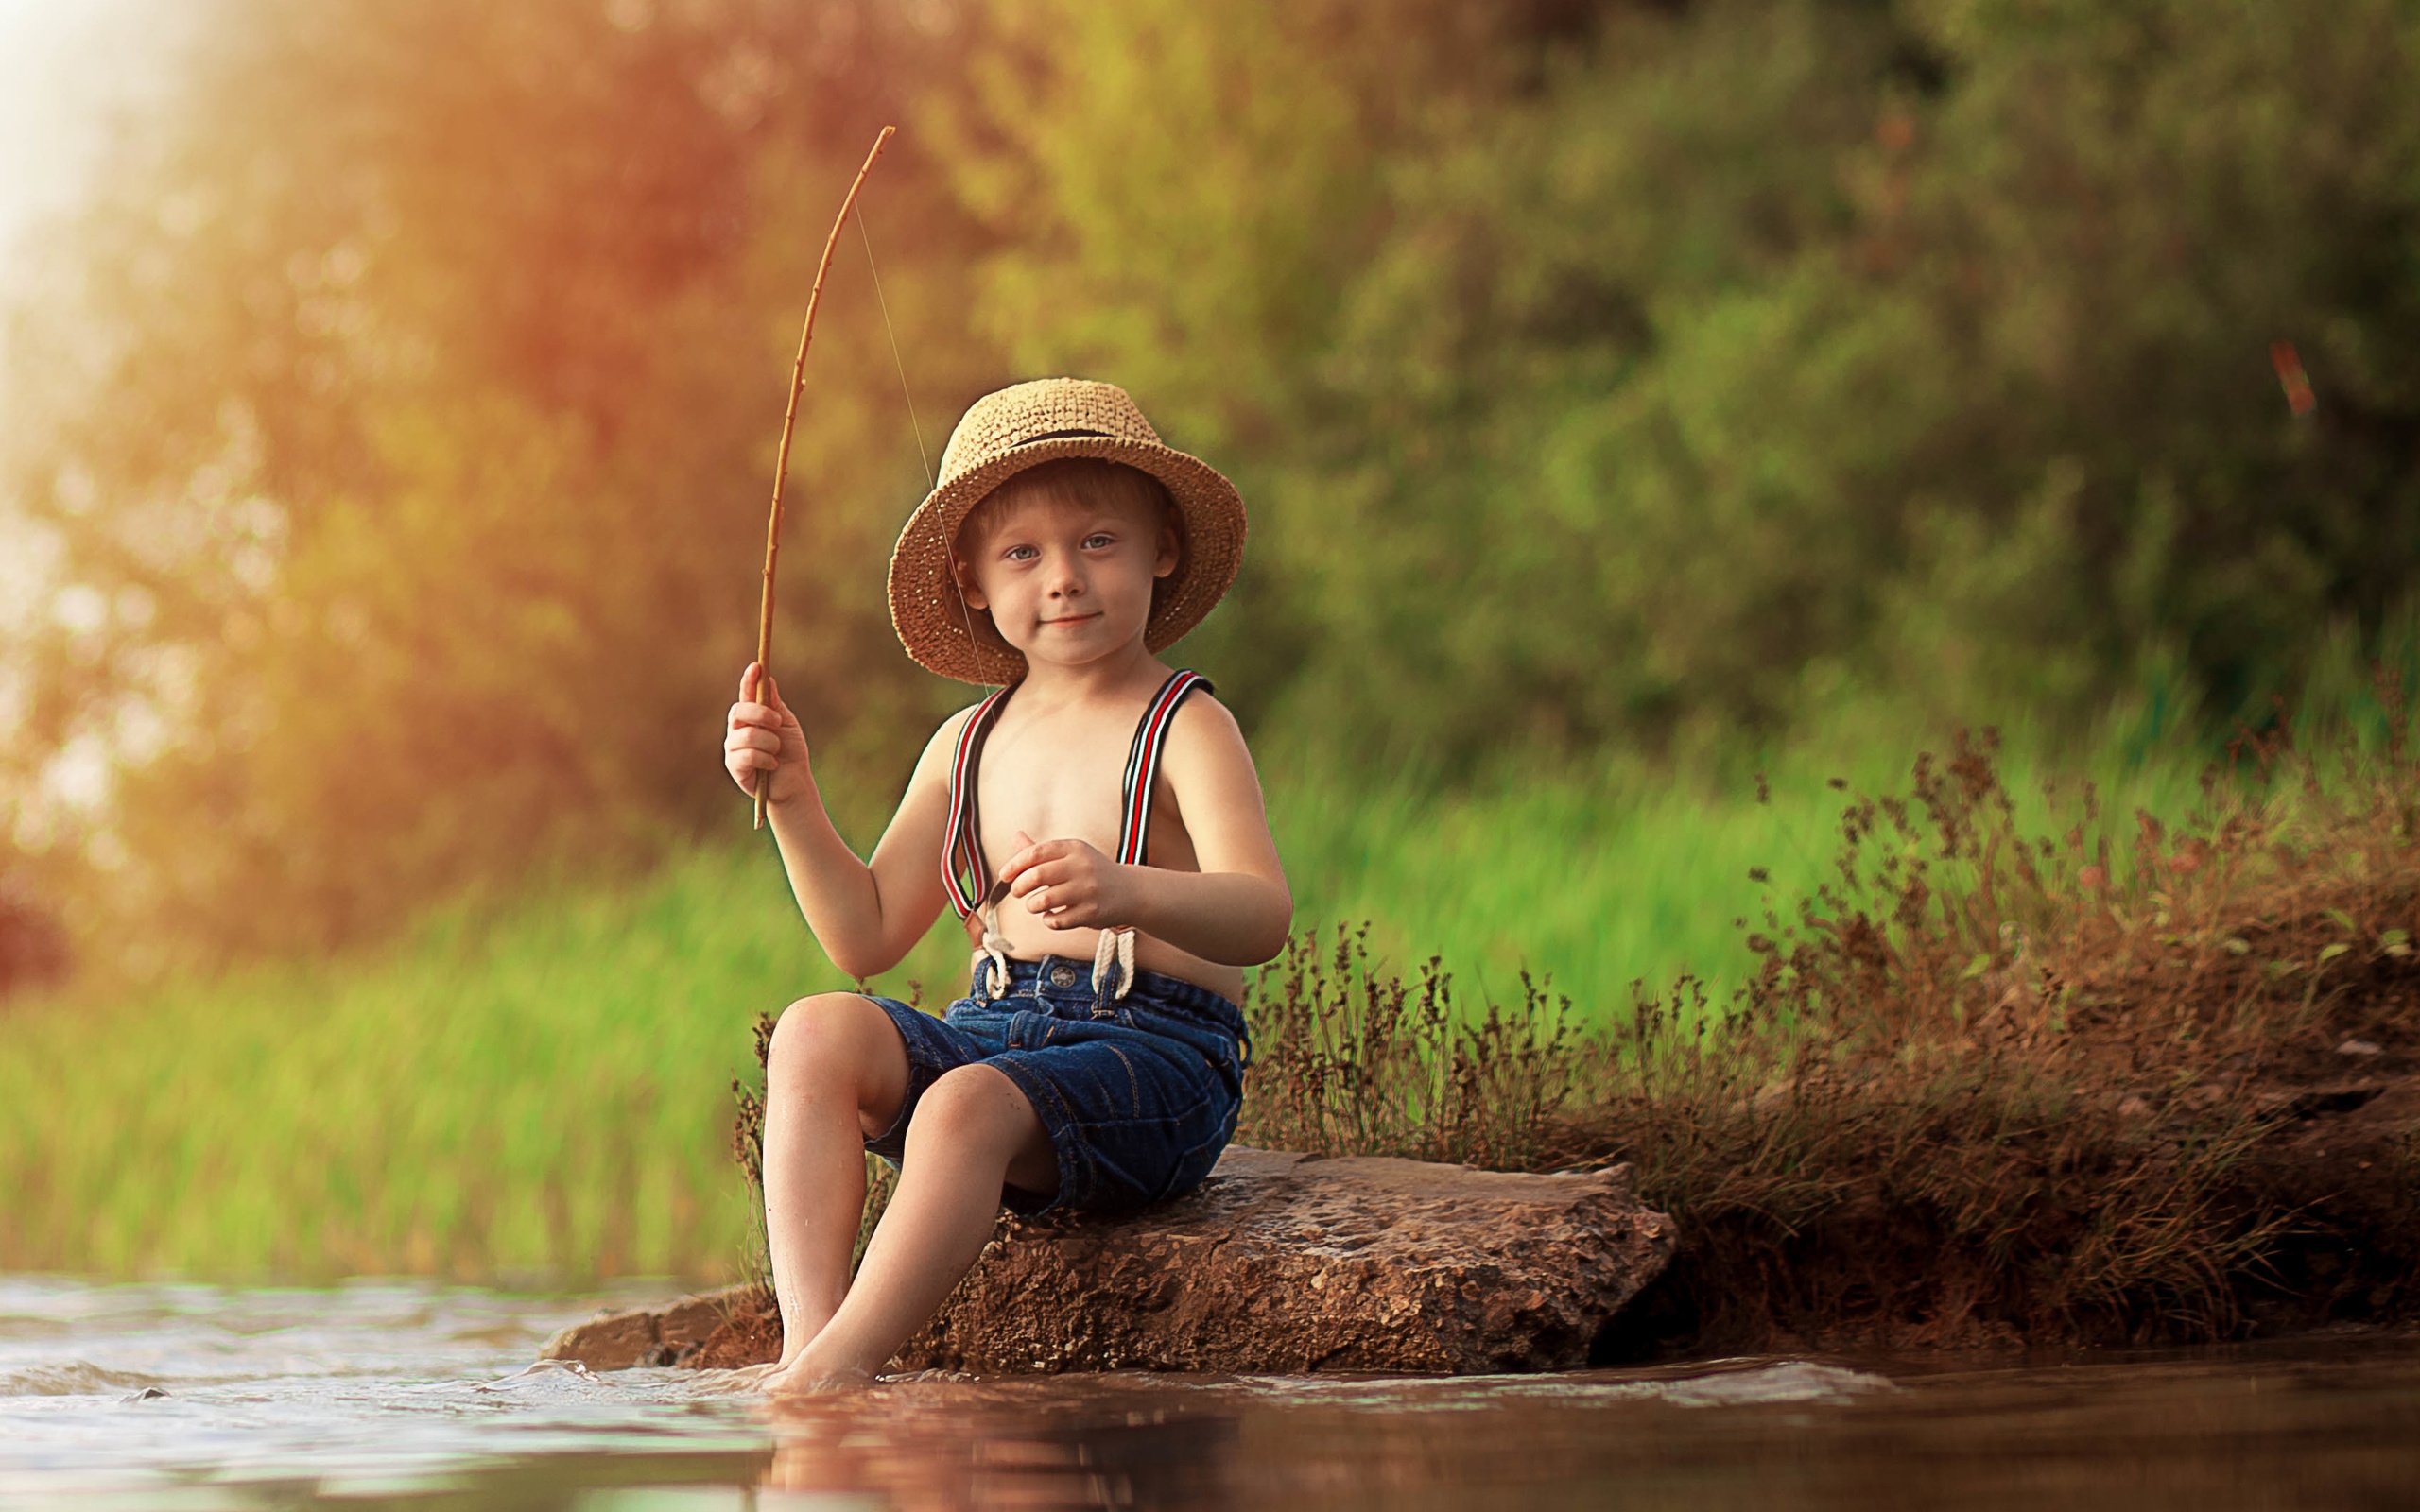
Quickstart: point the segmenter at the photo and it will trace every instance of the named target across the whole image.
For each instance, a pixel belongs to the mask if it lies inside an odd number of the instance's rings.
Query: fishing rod
[[[886,124],[878,135],[851,185],[829,233],[811,289],[782,430],[772,490],[763,570],[756,656],[759,702],[770,679],[769,662],[780,536],[784,516],[783,494],[795,422],[804,387],[804,368],[821,296],[838,239],[867,179],[896,128]],[[771,772],[760,774],[753,799],[753,828],[763,830]]]

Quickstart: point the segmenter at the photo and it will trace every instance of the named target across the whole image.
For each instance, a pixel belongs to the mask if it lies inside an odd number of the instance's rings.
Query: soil
[[[2349,1324],[2393,1324],[2420,1318],[2420,1211],[2415,1211],[2415,1177],[2420,1174],[2420,1067],[2409,1054],[2381,1053],[2363,1065],[2294,1084],[2272,1084],[2254,1091],[2255,1103],[2279,1120],[2275,1134],[2253,1149],[2242,1171],[2249,1194],[2295,1217],[2272,1252],[2273,1275],[2247,1279],[2242,1298],[2250,1332],[2261,1335],[2298,1332]]]
[[[2221,1315],[2186,1308],[2147,1317],[2137,1309],[2048,1320],[2010,1305],[2009,1260],[1944,1248],[1927,1213],[1877,1193],[1852,1200],[1780,1242],[1752,1221],[1682,1217],[1683,1246],[1670,1269],[1599,1336],[1591,1363],[1607,1366],[1740,1351],[1879,1350],[1896,1353],[2183,1344],[2420,1329],[2420,1056],[2368,1040],[2342,1052],[2311,1051],[2256,1079],[2200,1084],[2168,1095],[2150,1089],[2120,1095],[2119,1115],[2142,1120],[2151,1138],[2193,1139],[2233,1111],[2257,1120],[2257,1132],[2213,1199],[2252,1223],[2266,1214],[2276,1230],[2225,1278],[2234,1307]]]
[[[693,1350],[682,1355],[673,1364],[695,1368],[735,1368],[780,1359],[784,1333],[771,1294],[760,1288],[735,1302],[723,1323]]]

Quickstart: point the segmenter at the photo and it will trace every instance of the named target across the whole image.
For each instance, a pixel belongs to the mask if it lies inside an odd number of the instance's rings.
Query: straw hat
[[[894,627],[911,657],[929,670],[960,680],[1002,686],[1021,679],[1028,671],[1024,656],[998,638],[988,618],[966,610],[950,571],[950,546],[959,526],[980,500],[1013,475],[1039,464],[1067,458],[1097,458],[1133,467],[1160,480],[1176,505],[1182,544],[1178,567],[1157,584],[1144,639],[1154,653],[1172,644],[1199,624],[1233,583],[1246,537],[1246,508],[1235,486],[1207,464],[1164,444],[1130,396],[1113,384],[1058,377],[1018,384],[978,399],[959,422],[943,454],[938,484],[907,521],[891,558],[888,591]]]

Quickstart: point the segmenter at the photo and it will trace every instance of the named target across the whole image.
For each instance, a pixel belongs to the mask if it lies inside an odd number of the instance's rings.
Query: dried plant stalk
[[[804,372],[820,298],[840,232],[845,225],[860,191],[895,128],[887,124],[878,135],[850,188],[831,230],[811,288],[777,455],[762,577],[759,628],[755,659],[759,671],[759,696],[769,674],[769,657],[780,534],[784,518],[783,494],[793,431],[804,385]],[[763,829],[770,772],[760,775],[753,800],[753,828]]]

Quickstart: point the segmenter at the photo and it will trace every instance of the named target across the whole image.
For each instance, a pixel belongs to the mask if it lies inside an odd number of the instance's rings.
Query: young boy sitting
[[[1186,1193],[1205,1177],[1236,1127],[1243,1061],[1242,970],[1281,951],[1292,912],[1252,760],[1236,722],[1195,674],[1172,671],[1155,655],[1200,622],[1234,579],[1246,530],[1242,499],[1217,471],[1163,444],[1128,395],[1109,384],[1063,379],[1020,384],[977,401],[950,438],[939,485],[908,521],[890,564],[892,620],[911,657],[935,673],[1000,689],[944,722],[930,739],[869,866],[839,838],[820,799],[801,728],[759,666],[749,666],[728,720],[725,766],[745,792],[761,785],[796,900],[828,957],[859,979],[896,966],[948,902],[976,945],[970,991],[939,1021],[892,999],[827,992],[790,1005],[771,1040],[763,1152],[768,1236],[786,1343],[767,1390],[802,1392],[870,1380],[945,1299],[990,1237],[1002,1202],[1017,1211],[1131,1209]],[[865,1192],[862,1149],[897,1162],[900,1180],[852,1281],[850,1264]]]

